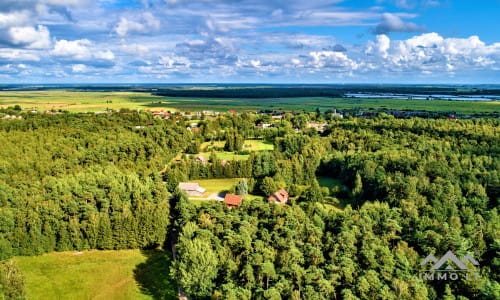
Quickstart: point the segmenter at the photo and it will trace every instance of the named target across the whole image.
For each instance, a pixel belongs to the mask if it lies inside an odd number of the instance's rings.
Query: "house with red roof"
[[[227,193],[224,198],[224,202],[228,208],[239,207],[241,204],[243,197],[244,196],[232,194]]]

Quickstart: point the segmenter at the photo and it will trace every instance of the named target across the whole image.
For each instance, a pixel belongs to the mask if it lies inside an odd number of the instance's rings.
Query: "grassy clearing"
[[[261,140],[245,140],[243,147],[243,150],[252,152],[257,151],[271,151],[274,149],[274,145],[265,141]],[[220,149],[224,147],[226,141],[216,141],[212,142],[205,142],[201,144],[200,148],[202,151],[200,154],[204,156],[205,158],[209,158],[211,153],[211,149]],[[235,154],[234,152],[220,151],[215,151],[218,159],[225,159],[229,161],[234,160],[247,160],[250,156],[246,154]]]
[[[329,187],[327,188],[331,189],[338,186],[339,187],[343,186],[340,180],[329,177],[326,177],[320,176],[317,178],[320,186],[325,187]]]
[[[48,91],[0,91],[0,107],[19,105],[26,109],[49,110],[66,110],[75,112],[90,111],[102,111],[106,109],[112,109],[116,110],[122,108],[147,110],[146,109],[156,110],[161,109],[175,111],[194,111],[211,110],[223,112],[234,109],[240,112],[267,109],[294,111],[312,111],[319,107],[322,111],[334,108],[341,109],[354,109],[358,108],[366,110],[375,109],[414,110],[446,112],[454,112],[466,114],[500,112],[500,101],[471,101],[379,99],[340,98],[322,97],[251,99],[186,98],[154,96],[149,93],[133,92],[87,92],[56,90]]]
[[[323,207],[328,210],[333,209],[338,211],[342,211],[346,206],[353,201],[348,197],[344,198],[340,198],[337,196],[329,196],[324,198],[325,202]],[[319,176],[317,179],[321,187],[327,187],[330,191],[334,190],[341,191],[346,189],[346,188],[339,179],[329,177]]]
[[[243,150],[254,151],[270,151],[274,150],[274,146],[272,143],[264,141],[265,140],[245,140],[243,147]]]
[[[243,150],[252,151],[271,151],[274,149],[274,145],[272,143],[262,140],[255,140],[249,139],[251,140],[245,140],[243,146]],[[225,145],[225,141],[215,141],[211,142],[206,142],[202,143],[200,147],[204,152],[208,152],[213,148],[223,148]]]
[[[238,183],[240,179],[238,178],[228,178],[226,179],[211,179],[195,180],[192,182],[197,182],[201,186],[206,189],[207,193],[220,193],[224,191],[226,191],[230,189]]]
[[[170,280],[168,275],[171,259],[165,252],[157,251],[124,250],[120,251],[94,251],[53,253],[32,257],[19,257],[15,258],[25,278],[27,299],[71,299],[75,300],[82,299],[175,299],[177,295],[177,289],[174,282]]]

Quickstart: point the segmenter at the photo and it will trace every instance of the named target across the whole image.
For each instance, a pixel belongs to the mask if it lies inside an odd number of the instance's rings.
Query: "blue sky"
[[[0,83],[294,83],[500,83],[500,38],[499,29],[500,0],[466,1],[440,0],[286,0],[80,0],[1,0],[0,5]]]

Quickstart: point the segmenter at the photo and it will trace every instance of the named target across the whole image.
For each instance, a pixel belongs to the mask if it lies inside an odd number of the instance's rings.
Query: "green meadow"
[[[48,110],[59,110],[75,112],[84,112],[103,111],[107,109],[117,110],[121,108],[147,110],[194,111],[211,110],[224,112],[230,109],[234,109],[240,112],[261,110],[312,111],[318,108],[322,110],[335,108],[340,109],[356,109],[371,110],[384,109],[407,110],[417,110],[433,112],[455,112],[464,114],[483,113],[500,113],[500,101],[465,101],[443,100],[413,100],[391,99],[370,99],[319,97],[252,99],[232,98],[228,99],[214,98],[170,97],[156,96],[146,92],[97,92],[54,90],[44,91],[0,91],[0,107],[6,107],[18,105],[25,109]]]
[[[171,258],[168,254],[162,251],[121,250],[119,251],[99,251],[65,252],[53,253],[30,257],[15,257],[16,261],[25,278],[26,299],[48,300],[59,299],[85,300],[90,299],[121,299],[119,300],[173,299],[177,298],[177,286],[168,276]]]
[[[244,160],[248,159],[249,155],[247,154],[237,154],[233,152],[224,151],[216,149],[223,149],[226,141],[214,141],[212,142],[206,142],[202,143],[200,147],[201,151],[200,154],[204,157],[208,159],[211,155],[211,151],[214,150],[216,155],[218,159],[230,161],[235,160]],[[272,151],[274,148],[274,144],[270,143],[263,140],[245,140],[242,150],[251,152],[258,151]]]
[[[25,109],[33,109],[41,111],[50,110],[58,110],[74,112],[88,112],[103,111],[109,109],[115,110],[124,109],[139,109],[144,110],[149,109],[153,110],[167,108],[162,97],[153,96],[149,93],[131,92],[88,92],[55,90],[49,90],[47,91],[0,91],[0,107],[6,107],[18,105]],[[168,110],[176,110],[172,107],[168,107]]]
[[[234,109],[240,112],[261,110],[308,111],[312,111],[318,108],[323,110],[336,108],[340,110],[347,109],[353,109],[374,110],[383,109],[406,110],[418,110],[432,112],[454,112],[466,114],[481,113],[496,113],[500,112],[500,101],[467,101],[445,100],[414,100],[392,99],[371,99],[349,98],[313,97],[301,97],[299,98],[246,99],[227,99],[205,98],[169,98],[164,102],[165,107],[174,107],[181,111],[198,111],[208,109],[219,111],[226,111],[229,109]]]

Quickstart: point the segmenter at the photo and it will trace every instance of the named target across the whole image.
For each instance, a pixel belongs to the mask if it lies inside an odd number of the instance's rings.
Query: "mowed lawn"
[[[273,143],[267,142],[263,140],[245,140],[243,147],[243,150],[254,151],[270,151],[274,150],[274,146]]]
[[[207,196],[212,193],[220,193],[226,191],[230,189],[237,184],[240,180],[239,178],[228,178],[226,179],[205,179],[193,180],[192,182],[200,183],[199,184],[200,186],[206,189],[206,192],[204,196],[206,195]]]
[[[31,257],[16,257],[15,259],[25,278],[26,291],[27,299],[70,299],[75,300],[86,299],[175,299],[177,295],[177,288],[168,275],[171,259],[164,251],[119,250],[121,251],[98,251],[66,252],[54,253]]]

